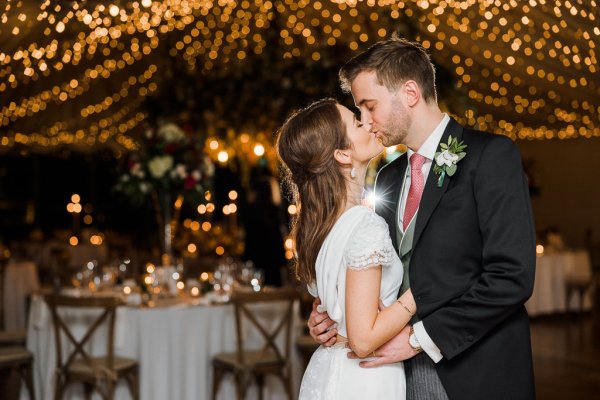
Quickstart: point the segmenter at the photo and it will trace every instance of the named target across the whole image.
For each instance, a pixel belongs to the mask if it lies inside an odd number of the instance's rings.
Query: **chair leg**
[[[28,363],[28,364],[21,366],[20,371],[21,377],[25,383],[27,387],[29,393],[29,397],[31,400],[35,400],[35,394],[33,382],[33,367],[32,362]]]
[[[260,374],[256,376],[256,378],[258,389],[258,398],[259,400],[263,400],[264,392],[264,379],[265,379],[264,375],[260,375]]]
[[[139,372],[138,367],[134,367],[129,374],[125,376],[129,389],[131,395],[134,400],[139,400]]]
[[[55,389],[54,400],[62,400],[63,395],[64,385],[66,385],[66,381],[63,385],[62,379],[63,380],[61,376],[57,374],[56,376],[55,385]]]
[[[109,378],[107,379],[106,390],[106,399],[109,400],[113,400],[114,398],[114,394],[116,387],[116,382],[113,380]]]
[[[580,288],[579,293],[579,313],[582,314],[584,310],[584,297],[586,290],[585,288]]]
[[[219,388],[223,373],[221,369],[217,367],[213,367],[213,376],[212,393],[212,397],[211,395],[212,400],[216,400]]]
[[[247,386],[247,381],[245,373],[236,373],[235,379],[236,381],[236,399],[239,400],[244,400]]]
[[[85,399],[87,400],[91,400],[93,391],[94,389],[94,385],[88,382],[84,382],[84,389]]]
[[[569,285],[567,285],[565,293],[565,311],[567,315],[570,314],[570,305],[571,293],[571,289]]]
[[[0,370],[0,393],[8,393],[10,384],[9,384],[12,371],[9,367],[4,369]]]
[[[289,400],[293,400],[292,386],[291,381],[291,376],[288,372],[284,375],[279,375],[282,380],[287,397]]]

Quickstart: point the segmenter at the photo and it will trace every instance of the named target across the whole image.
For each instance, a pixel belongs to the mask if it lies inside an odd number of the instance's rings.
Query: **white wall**
[[[584,244],[585,230],[590,227],[593,229],[593,242],[600,242],[600,138],[589,139],[552,140],[542,141],[521,141],[517,142],[524,160],[534,160],[533,177],[539,182],[540,194],[531,198],[535,216],[537,229],[542,230],[550,226],[557,226],[562,233],[566,246],[580,246]]]

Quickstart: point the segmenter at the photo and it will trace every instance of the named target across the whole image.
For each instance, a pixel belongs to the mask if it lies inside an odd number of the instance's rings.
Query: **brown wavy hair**
[[[346,183],[341,167],[334,158],[334,150],[339,149],[346,149],[351,146],[346,135],[346,127],[337,106],[338,101],[328,98],[314,102],[307,107],[292,114],[283,125],[279,132],[276,146],[279,157],[283,165],[283,179],[299,210],[292,223],[292,235],[296,244],[296,277],[307,284],[315,280],[315,263],[322,244],[346,205]]]

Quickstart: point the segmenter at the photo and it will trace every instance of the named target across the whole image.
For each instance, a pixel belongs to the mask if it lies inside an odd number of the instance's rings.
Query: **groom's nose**
[[[372,118],[370,114],[366,112],[362,113],[361,114],[361,123],[364,125],[369,126],[369,129],[372,129],[373,122]]]

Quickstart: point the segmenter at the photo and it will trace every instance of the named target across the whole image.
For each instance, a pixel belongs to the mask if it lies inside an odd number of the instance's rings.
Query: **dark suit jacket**
[[[535,397],[528,316],[523,305],[532,293],[535,268],[535,234],[528,190],[519,153],[515,144],[507,137],[467,129],[451,119],[440,141],[446,143],[450,135],[467,144],[466,157],[459,162],[454,176],[446,177],[442,187],[437,187],[438,176],[430,169],[417,217],[410,267],[410,283],[417,305],[417,313],[427,332],[445,357],[435,367],[451,400],[531,399]],[[406,154],[382,168],[377,177],[375,190],[377,195],[376,211],[387,221],[394,244],[397,250],[395,228],[397,206],[407,162]]]

